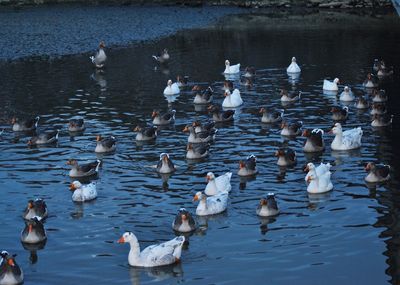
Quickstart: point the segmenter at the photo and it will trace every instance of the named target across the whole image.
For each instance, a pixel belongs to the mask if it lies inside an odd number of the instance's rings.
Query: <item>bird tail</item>
[[[91,59],[92,63],[95,63],[95,57],[93,56],[88,57]]]
[[[95,169],[96,172],[98,172],[100,166],[102,162],[102,161],[98,159],[97,161],[97,165]]]
[[[37,128],[39,120],[40,120],[40,116],[37,116],[35,119],[35,128]]]

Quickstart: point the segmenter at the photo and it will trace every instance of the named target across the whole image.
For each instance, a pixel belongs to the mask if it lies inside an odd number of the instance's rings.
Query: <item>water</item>
[[[395,144],[399,133],[397,116],[393,127],[374,131],[369,125],[369,113],[356,111],[350,104],[350,115],[344,127],[362,126],[364,133],[362,149],[356,151],[336,153],[329,148],[321,155],[306,155],[302,152],[303,138],[288,140],[280,136],[278,125],[261,125],[258,110],[262,106],[285,110],[286,118],[303,121],[306,127],[330,128],[333,124],[329,111],[332,105],[339,104],[336,98],[322,94],[322,79],[338,77],[357,94],[365,93],[361,85],[375,58],[384,58],[389,65],[400,66],[400,25],[387,29],[344,29],[338,24],[339,31],[323,28],[319,30],[254,28],[250,25],[231,28],[221,25],[205,29],[182,32],[164,39],[108,51],[109,61],[104,73],[95,72],[86,55],[69,56],[46,61],[30,60],[2,63],[0,67],[0,97],[2,105],[0,128],[6,128],[0,139],[1,230],[0,247],[18,255],[17,260],[24,270],[27,284],[148,284],[158,282],[162,284],[242,284],[246,282],[269,284],[335,284],[346,282],[370,284],[399,283],[398,261],[399,183],[397,172],[399,152]],[[192,83],[211,84],[217,92],[215,102],[222,102],[223,64],[227,57],[233,63],[255,66],[258,72],[252,89],[236,83],[246,104],[240,108],[233,124],[220,126],[216,141],[212,144],[210,157],[198,162],[186,161],[185,156],[187,135],[181,131],[186,123],[209,117],[205,111],[194,109],[192,93],[185,91],[170,105],[162,93],[168,79],[180,74],[189,75]],[[197,220],[201,227],[190,236],[179,265],[156,269],[129,268],[127,261],[128,246],[115,243],[125,230],[134,231],[143,247],[175,237],[170,225],[178,209],[183,206],[194,212],[196,205],[191,202],[193,195],[205,187],[205,175],[209,170],[219,174],[229,171],[234,172],[228,210],[225,214]],[[71,182],[65,162],[70,158],[94,160],[95,137],[98,133],[117,136],[118,148],[115,154],[105,156],[97,183],[99,195],[97,200],[83,205],[73,203],[68,186]],[[49,207],[50,215],[45,224],[49,238],[43,249],[24,249],[18,239],[24,224],[21,215],[28,199],[43,197]],[[6,120],[13,115],[41,115],[40,129],[63,128],[59,143],[52,147],[27,148],[28,135],[12,133]],[[161,130],[155,143],[140,145],[135,143],[132,129],[139,123],[149,123],[153,108],[177,110],[175,126]],[[308,161],[332,163],[334,191],[317,197],[307,195],[302,168]],[[301,101],[283,107],[276,88],[292,88],[285,71],[294,54],[302,68],[300,80],[292,87],[304,91]],[[365,184],[363,167],[369,160],[392,164],[394,177],[389,184],[372,187]],[[269,192],[275,192],[282,213],[276,218],[260,219],[254,213],[259,200]],[[168,152],[179,168],[166,183],[153,169],[161,152]],[[398,116],[399,108],[397,94],[400,86],[398,72],[380,85],[389,95],[388,112]],[[259,173],[255,179],[242,180],[237,176],[238,162],[251,153],[257,156]],[[287,145],[295,149],[298,155],[298,163],[294,168],[280,169],[273,154],[278,147]],[[87,128],[83,135],[70,137],[65,127],[69,118],[80,115],[85,117]],[[150,55],[167,46],[173,59],[167,70],[156,66]],[[325,139],[328,146],[333,138],[328,135]]]

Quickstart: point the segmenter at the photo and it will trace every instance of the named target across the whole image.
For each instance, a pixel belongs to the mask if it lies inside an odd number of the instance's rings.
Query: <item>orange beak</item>
[[[153,111],[152,114],[152,118],[156,117],[157,116],[157,112]]]
[[[96,141],[101,141],[101,136],[99,135],[96,136]]]
[[[75,188],[74,184],[70,184],[70,190],[72,191],[76,190],[76,186]]]
[[[14,266],[15,266],[14,260],[11,258],[9,259],[8,259],[7,263],[9,264],[7,265]]]
[[[167,162],[168,160],[168,156],[166,155],[163,156],[163,161]]]
[[[241,169],[245,167],[245,163],[242,161],[240,161],[239,164],[239,168]]]
[[[140,131],[140,130],[139,126],[136,126],[134,130],[136,132]]]
[[[32,203],[28,203],[28,209],[32,209],[33,208],[33,204]]]
[[[198,199],[199,199],[197,195],[196,195],[193,197],[193,201],[198,201]]]
[[[185,126],[183,130],[181,131],[185,132],[188,132],[189,130],[188,126]]]
[[[32,224],[29,224],[28,227],[28,233],[31,233],[32,232],[32,228],[33,228]]]
[[[211,180],[211,177],[208,175],[206,175],[206,180],[207,182]]]
[[[308,172],[309,170],[308,164],[304,169],[304,172]]]
[[[121,237],[117,242],[121,244],[121,243],[125,243],[125,241],[124,237]]]

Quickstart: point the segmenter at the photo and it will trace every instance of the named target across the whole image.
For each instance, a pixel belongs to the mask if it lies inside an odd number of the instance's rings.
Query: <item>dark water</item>
[[[25,271],[26,284],[150,284],[161,280],[160,284],[242,284],[246,282],[265,284],[379,284],[399,282],[399,178],[397,174],[399,153],[397,146],[399,105],[398,92],[400,87],[398,73],[381,84],[390,97],[388,111],[395,115],[394,126],[383,130],[373,130],[369,125],[369,113],[356,111],[350,104],[350,116],[344,127],[362,126],[364,133],[362,149],[353,152],[332,153],[329,148],[321,155],[305,155],[302,151],[303,137],[288,141],[280,136],[278,126],[261,125],[258,111],[261,105],[284,110],[287,118],[302,120],[306,127],[320,127],[326,129],[332,126],[330,107],[339,103],[336,99],[322,94],[322,79],[338,77],[358,94],[365,93],[361,85],[375,58],[384,58],[388,65],[400,66],[400,24],[390,29],[352,29],[307,31],[289,30],[275,31],[243,27],[239,30],[219,28],[183,32],[160,41],[147,43],[109,52],[109,60],[105,73],[96,73],[85,55],[70,56],[50,61],[28,61],[3,63],[0,67],[1,128],[6,128],[0,142],[1,231],[0,242],[1,248],[18,254],[17,260]],[[222,102],[223,65],[226,58],[256,67],[257,73],[253,88],[248,89],[237,83],[245,103],[238,111],[234,124],[221,126],[209,158],[195,163],[185,160],[186,135],[181,131],[184,125],[196,119],[207,119],[206,112],[194,109],[191,92],[184,92],[169,105],[162,93],[168,79],[180,74],[189,75],[192,82],[212,84],[218,92],[215,102]],[[182,256],[182,264],[160,269],[132,269],[127,264],[128,246],[116,244],[117,240],[124,231],[131,230],[137,235],[142,247],[173,238],[171,223],[178,208],[183,206],[194,212],[196,205],[191,202],[193,195],[205,187],[205,175],[209,170],[219,174],[229,171],[234,172],[228,210],[225,214],[197,220],[203,226],[191,236]],[[118,148],[115,154],[104,156],[104,164],[97,181],[99,197],[93,202],[82,205],[72,203],[65,161],[70,158],[94,160],[95,137],[98,133],[117,136]],[[48,241],[44,248],[37,251],[36,263],[33,249],[25,250],[18,240],[24,224],[20,215],[29,198],[43,197],[48,204],[50,215],[45,225],[48,233]],[[27,148],[28,136],[13,134],[6,120],[13,115],[41,115],[40,129],[63,128],[60,140],[56,147]],[[150,122],[151,111],[155,108],[166,110],[171,107],[177,111],[175,126],[162,130],[155,144],[136,145],[132,129],[136,124]],[[334,191],[322,196],[308,196],[302,166],[309,161],[332,163]],[[281,105],[276,89],[281,87],[292,88],[284,71],[294,54],[303,69],[300,80],[293,88],[304,91],[302,101],[286,106]],[[369,160],[392,164],[394,170],[391,184],[369,188],[364,182],[364,166]],[[274,219],[259,219],[254,212],[259,199],[269,192],[275,192],[282,213]],[[165,184],[151,166],[156,163],[161,152],[168,152],[179,168]],[[258,157],[259,176],[246,182],[237,176],[238,161],[253,153]],[[294,168],[280,169],[273,154],[278,147],[287,145],[297,150],[299,163]],[[73,138],[65,131],[68,118],[83,115],[88,126],[84,134]],[[156,69],[150,54],[167,46],[173,59],[167,70]],[[329,146],[333,137],[327,136],[326,141]]]

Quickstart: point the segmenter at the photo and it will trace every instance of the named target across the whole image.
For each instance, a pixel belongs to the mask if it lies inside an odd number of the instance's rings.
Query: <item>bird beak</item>
[[[72,191],[76,190],[76,186],[75,188],[74,184],[70,184],[70,190]]]
[[[32,203],[28,203],[28,209],[32,209],[33,208],[33,204]]]
[[[181,215],[182,220],[187,220],[187,216],[184,214]]]
[[[134,130],[134,132],[138,132],[139,131],[139,127],[137,125]]]
[[[101,136],[99,135],[96,136],[96,141],[101,141]]]
[[[333,130],[332,128],[329,132],[328,130],[328,134],[333,134]]]
[[[117,242],[121,244],[121,243],[125,243],[125,241],[124,237],[121,237],[120,240],[119,238]]]
[[[168,160],[168,156],[166,155],[163,156],[163,161],[167,162]]]
[[[304,169],[304,172],[308,172],[309,170],[308,164]]]
[[[370,165],[368,163],[365,167],[365,170],[368,171],[370,170]]]
[[[29,224],[28,227],[28,233],[31,233],[32,231],[32,224]]]
[[[208,175],[206,175],[206,180],[207,182],[211,180],[211,177]]]
[[[240,161],[239,164],[239,169],[241,169],[245,167],[245,163],[242,161]]]
[[[302,136],[306,136],[307,131],[305,130],[302,132]]]
[[[185,126],[183,130],[181,131],[185,132],[188,132],[189,131],[188,126]]]
[[[14,260],[11,258],[9,259],[8,259],[7,263],[9,264],[7,265],[14,266],[15,266]]]
[[[227,91],[226,93],[225,91],[224,96],[227,97],[228,95]]]
[[[193,201],[198,201],[198,196],[196,194],[193,198]]]

